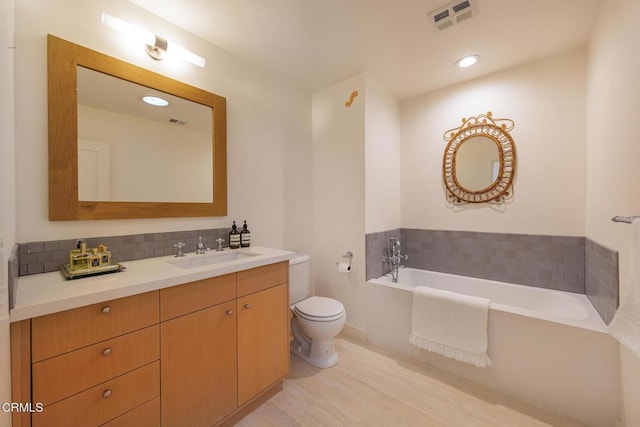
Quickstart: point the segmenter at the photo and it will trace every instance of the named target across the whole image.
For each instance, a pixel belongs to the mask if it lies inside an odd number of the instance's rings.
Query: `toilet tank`
[[[297,253],[289,261],[289,290],[290,304],[296,303],[310,296],[311,291],[310,268],[310,256],[307,254],[303,254]]]

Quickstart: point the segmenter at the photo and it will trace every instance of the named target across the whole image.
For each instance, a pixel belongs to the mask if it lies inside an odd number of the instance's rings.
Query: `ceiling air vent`
[[[429,19],[432,25],[438,30],[442,30],[455,25],[477,14],[477,10],[475,0],[458,0],[441,7],[429,13]]]
[[[174,118],[169,118],[168,121],[170,123],[181,125],[184,125],[188,122],[186,121],[181,120]]]

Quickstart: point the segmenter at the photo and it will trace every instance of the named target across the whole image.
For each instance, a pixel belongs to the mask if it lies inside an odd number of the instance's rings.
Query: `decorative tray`
[[[64,276],[69,280],[77,278],[85,277],[104,274],[123,271],[127,268],[123,265],[118,263],[113,264],[85,269],[71,270],[69,264],[64,264],[60,269]]]

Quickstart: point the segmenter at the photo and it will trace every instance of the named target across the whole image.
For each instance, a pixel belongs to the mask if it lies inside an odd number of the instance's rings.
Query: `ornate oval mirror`
[[[491,112],[462,120],[462,126],[445,131],[444,138],[448,143],[445,149],[443,163],[443,178],[446,190],[447,200],[453,204],[476,203],[492,203],[501,204],[513,196],[512,184],[516,168],[516,154],[515,145],[509,131],[513,129],[515,123],[509,119],[494,119]]]

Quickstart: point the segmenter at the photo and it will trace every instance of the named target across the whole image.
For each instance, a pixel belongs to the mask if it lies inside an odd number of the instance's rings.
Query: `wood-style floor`
[[[335,367],[328,369],[317,369],[292,355],[290,374],[284,383],[282,391],[242,421],[239,426],[447,426],[501,426],[508,427],[553,426],[574,427],[582,424],[535,408],[436,369],[426,367],[385,351],[352,337],[336,338],[336,348],[341,360]]]

